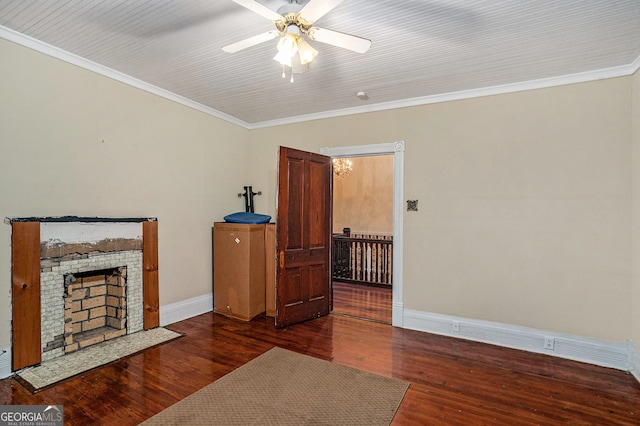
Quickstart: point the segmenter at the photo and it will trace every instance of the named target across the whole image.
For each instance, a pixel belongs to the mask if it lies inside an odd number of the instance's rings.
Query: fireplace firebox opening
[[[64,353],[69,353],[108,340],[127,334],[127,266],[120,266],[115,268],[64,274]]]

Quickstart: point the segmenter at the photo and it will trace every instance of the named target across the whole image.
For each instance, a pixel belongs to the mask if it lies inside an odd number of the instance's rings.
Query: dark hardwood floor
[[[333,313],[391,324],[392,320],[392,289],[351,283],[337,282],[333,281]]]
[[[85,374],[33,395],[12,379],[0,380],[0,404],[63,404],[66,424],[135,425],[228,373],[271,348],[277,346],[354,368],[410,382],[410,386],[392,424],[403,425],[636,425],[640,424],[640,386],[629,373],[556,358],[393,327],[385,324],[336,315],[331,315],[279,330],[274,328],[272,318],[260,317],[250,322],[241,322],[211,312],[168,326],[172,330],[184,333],[184,337]]]

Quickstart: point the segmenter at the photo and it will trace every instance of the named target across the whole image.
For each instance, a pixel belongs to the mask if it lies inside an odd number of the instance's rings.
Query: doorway
[[[393,171],[394,157],[390,154],[371,156],[363,156],[333,159],[333,236],[332,263],[333,293],[333,313],[348,316],[390,324],[392,320],[393,222]]]
[[[404,174],[404,159],[405,143],[401,141],[388,143],[345,147],[325,148],[320,149],[322,154],[334,158],[372,156],[389,154],[393,155],[393,239],[394,243],[393,262],[393,277],[392,300],[391,304],[392,308],[391,322],[393,326],[402,327],[404,311],[403,303],[403,212],[404,184],[403,180]]]

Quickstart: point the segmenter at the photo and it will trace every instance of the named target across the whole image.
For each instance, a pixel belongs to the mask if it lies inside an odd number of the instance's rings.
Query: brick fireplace
[[[41,259],[41,336],[43,361],[107,340],[139,331],[143,329],[142,254],[142,246],[140,240],[140,250],[131,250],[117,251],[117,245],[112,247],[113,251],[104,253],[99,251],[84,255],[66,255],[64,259]]]
[[[12,370],[16,370],[77,351],[89,346],[159,325],[157,253],[157,222],[153,219],[79,218],[75,217],[12,219],[12,307],[13,327],[12,338],[13,360]]]

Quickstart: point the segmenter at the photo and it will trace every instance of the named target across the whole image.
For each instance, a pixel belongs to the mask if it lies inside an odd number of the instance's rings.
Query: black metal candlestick
[[[238,197],[244,197],[245,199],[245,212],[255,213],[254,212],[254,206],[253,197],[256,195],[262,195],[261,191],[255,192],[252,191],[252,186],[244,186],[244,194],[242,193],[238,193]]]

